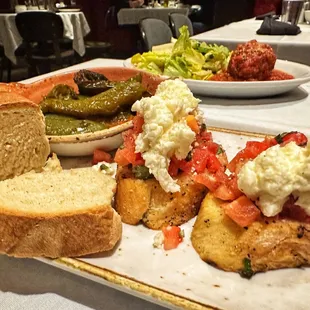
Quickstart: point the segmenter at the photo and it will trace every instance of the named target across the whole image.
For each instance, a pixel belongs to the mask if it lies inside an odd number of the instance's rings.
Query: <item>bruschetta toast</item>
[[[215,198],[211,193],[207,195],[202,204],[192,232],[191,239],[193,246],[203,261],[204,261],[226,271],[238,272],[245,277],[251,277],[254,273],[269,270],[309,265],[310,261],[310,224],[287,219],[280,219],[260,217],[248,227],[242,227],[235,222],[227,215],[222,207],[224,201]]]
[[[181,225],[197,215],[202,200],[206,192],[205,185],[195,179],[208,165],[214,173],[219,170],[224,171],[227,160],[225,152],[220,145],[213,142],[212,135],[205,127],[203,114],[198,107],[199,100],[195,98],[185,83],[179,80],[168,80],[161,83],[153,97],[144,98],[133,105],[132,110],[137,113],[133,120],[133,128],[123,133],[124,144],[117,151],[114,159],[119,167],[117,175],[117,191],[115,201],[115,207],[125,223],[136,225],[141,221],[148,227],[154,229],[160,229],[168,225]]]
[[[177,183],[180,187],[180,191],[173,193],[168,193],[163,190],[158,181],[154,178],[146,180],[137,179],[127,167],[118,169],[117,178],[116,209],[122,218],[122,221],[128,224],[136,225],[141,221],[149,228],[158,230],[167,225],[176,226],[180,225],[188,221],[197,215],[201,203],[205,195],[206,189],[203,185],[194,182],[191,177],[185,174],[178,175]]]
[[[192,232],[191,238],[193,246],[203,260],[214,265],[223,270],[237,272],[246,277],[250,277],[257,272],[283,268],[296,267],[309,265],[310,261],[310,178],[310,148],[307,144],[308,140],[306,136],[298,132],[290,132],[260,141],[251,141],[247,143],[246,147],[237,154],[227,166],[231,173],[229,178],[217,184],[206,197],[203,202]]]

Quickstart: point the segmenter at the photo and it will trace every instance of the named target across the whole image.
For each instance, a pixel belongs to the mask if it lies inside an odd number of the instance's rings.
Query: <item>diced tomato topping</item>
[[[231,172],[235,172],[236,171],[236,167],[241,165],[245,163],[249,160],[256,158],[259,154],[266,150],[270,147],[276,144],[275,140],[266,138],[265,140],[260,142],[258,141],[248,141],[245,148],[237,153],[237,154],[230,162],[227,167]]]
[[[192,171],[193,163],[192,161],[180,160],[179,163],[179,169],[183,171],[186,174],[190,174]]]
[[[206,169],[208,161],[208,158],[209,154],[213,154],[205,150],[200,149],[196,149],[193,151],[192,158],[193,166],[195,169],[197,173],[201,173]]]
[[[298,132],[292,132],[288,133],[277,136],[279,138],[278,142],[283,146],[291,142],[295,142],[296,144],[300,146],[304,146],[307,145],[308,140],[306,136],[302,133]]]
[[[111,163],[113,161],[112,156],[108,153],[104,151],[99,149],[95,149],[93,156],[92,163],[95,164],[99,163],[100,162],[106,162]]]
[[[239,189],[237,183],[237,178],[235,175],[231,175],[226,181],[226,182],[221,184],[213,193],[214,196],[222,200],[228,201],[234,200],[241,196],[243,194],[242,193]]]
[[[207,141],[212,141],[213,139],[212,132],[210,132],[206,130],[201,130],[199,135],[200,137],[201,138]]]
[[[245,227],[249,226],[256,220],[257,220],[260,215],[260,211],[256,206],[250,199],[243,195],[237,199],[229,203],[226,203],[222,205],[222,209],[223,208],[226,215],[228,216],[241,227]]]
[[[180,169],[181,170],[186,174],[190,174],[192,170],[192,161],[180,160],[178,160],[174,155],[171,159],[171,160],[168,171],[169,171],[169,173],[172,177],[177,176],[177,175]]]
[[[178,175],[179,169],[178,161],[176,160],[171,160],[169,166],[168,171],[171,177],[174,177]]]
[[[199,125],[194,115],[188,115],[186,119],[186,122],[187,124],[191,129],[193,131],[196,133],[199,133],[200,129]]]
[[[123,147],[118,149],[113,160],[117,163],[122,166],[130,164],[134,165],[144,165],[144,161],[142,157],[141,153],[135,153],[135,133],[133,129],[129,129],[122,134],[124,142]]]
[[[224,167],[225,171],[228,164],[228,159],[226,153],[226,152],[221,149],[222,151],[219,155],[217,151],[217,155],[216,155],[221,164]],[[220,148],[220,147],[221,146],[217,147]]]
[[[114,160],[118,165],[123,166],[129,165],[131,163],[127,160],[126,156],[127,158],[126,154],[127,150],[125,149],[120,149],[120,148],[116,151],[115,155]]]
[[[137,134],[138,134],[142,132],[142,127],[144,123],[144,121],[143,117],[142,117],[138,115],[136,115],[133,119],[133,129],[136,135]]]
[[[200,174],[195,175],[193,178],[195,182],[205,185],[213,194],[216,197],[223,200],[234,200],[241,196],[242,194],[238,187],[237,183],[237,179],[235,175],[227,176],[223,170],[219,169],[214,173],[212,173],[207,170]]]
[[[310,223],[310,216],[306,213],[304,209],[299,206],[295,204],[297,200],[291,195],[288,200],[284,204],[282,212],[280,213],[280,217],[286,218],[298,221],[299,222]]]
[[[219,170],[214,173],[211,173],[206,170],[203,173],[193,176],[194,181],[201,184],[205,185],[211,192],[213,192],[223,183],[228,179],[228,177],[223,171]]]
[[[218,144],[215,143],[211,141],[207,141],[202,145],[200,145],[193,150],[192,159],[192,164],[195,169],[197,173],[202,173],[206,168],[211,172],[215,172],[219,169],[225,168],[224,167],[218,158],[216,154],[217,154],[219,148]]]
[[[167,226],[162,228],[162,231],[164,235],[164,250],[169,250],[177,248],[179,244],[183,241],[183,236],[182,236],[180,227],[176,226]]]
[[[298,132],[291,132],[287,133],[283,133],[279,135],[274,138],[266,138],[262,142],[255,141],[251,141],[247,142],[246,147],[237,154],[231,161],[228,165],[228,169],[232,172],[237,172],[236,169],[240,169],[247,161],[256,158],[258,155],[272,146],[279,144],[283,146],[290,142],[294,142],[300,146],[305,146],[308,141],[307,137],[302,133]]]

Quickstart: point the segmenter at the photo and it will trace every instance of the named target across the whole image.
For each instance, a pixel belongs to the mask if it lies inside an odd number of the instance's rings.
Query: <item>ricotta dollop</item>
[[[247,162],[241,169],[238,175],[238,186],[241,191],[252,200],[256,202],[256,204],[261,210],[264,215],[269,217],[274,216],[281,212],[284,204],[291,194],[297,199],[295,204],[303,208],[308,215],[310,215],[310,149],[309,145],[305,147],[301,147],[292,142],[284,146],[277,145],[270,148],[260,154],[252,161]]]
[[[159,85],[154,96],[150,97],[146,97],[134,103],[131,110],[136,112],[144,118],[143,131],[138,136],[135,142],[135,152],[141,152],[142,156],[145,161],[145,165],[158,181],[163,189],[167,192],[176,192],[180,190],[180,187],[174,179],[168,173],[169,164],[172,156],[176,156],[177,159],[185,159],[192,148],[192,144],[195,140],[195,134],[187,124],[186,118],[189,114],[193,114],[199,123],[203,123],[203,113],[198,109],[199,99],[195,98],[186,84],[180,80],[166,80]]]

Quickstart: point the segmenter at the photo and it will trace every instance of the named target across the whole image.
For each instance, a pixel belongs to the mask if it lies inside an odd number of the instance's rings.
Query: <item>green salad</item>
[[[214,74],[218,73],[227,68],[231,53],[229,49],[223,46],[219,46],[214,44],[208,44],[190,39],[187,26],[182,26],[180,29],[180,36],[173,46],[172,51],[153,51],[135,54],[131,59],[133,65],[138,68],[156,74],[164,75],[172,77],[181,77],[189,79],[204,80],[210,79]]]

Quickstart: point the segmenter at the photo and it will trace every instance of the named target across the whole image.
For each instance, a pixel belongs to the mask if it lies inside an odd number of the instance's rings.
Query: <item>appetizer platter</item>
[[[1,171],[0,178],[0,222],[1,232],[0,253],[15,257],[35,257],[47,263],[162,305],[192,309],[306,309],[309,303],[310,225],[309,197],[310,187],[310,148],[307,137],[301,132],[291,131],[271,136],[208,127],[208,120],[199,107],[199,100],[181,79],[163,79],[131,69],[104,68],[70,73],[26,86],[19,84],[0,85],[0,142],[2,146],[0,154]],[[129,111],[128,127],[119,129],[120,142],[109,148],[95,148],[89,157],[59,157],[51,149],[47,115],[73,111],[74,125],[82,119],[95,122],[99,119],[87,119],[93,111],[104,113],[113,110],[122,111],[123,104]],[[65,118],[70,130],[86,129],[78,123],[75,127]],[[114,101],[127,96],[131,99],[116,106]],[[56,132],[69,129],[62,122]],[[83,145],[84,141],[76,139],[75,143]]]
[[[279,95],[288,92],[309,81],[310,79],[310,67],[301,64],[278,59],[272,49],[268,44],[263,44],[253,40],[243,44],[239,44],[235,50],[231,51],[225,47],[198,41],[190,39],[187,27],[183,26],[180,30],[181,35],[176,42],[166,45],[153,51],[137,54],[124,61],[124,66],[130,68],[136,68],[162,76],[182,78],[194,94],[208,96],[234,98],[255,98]]]

